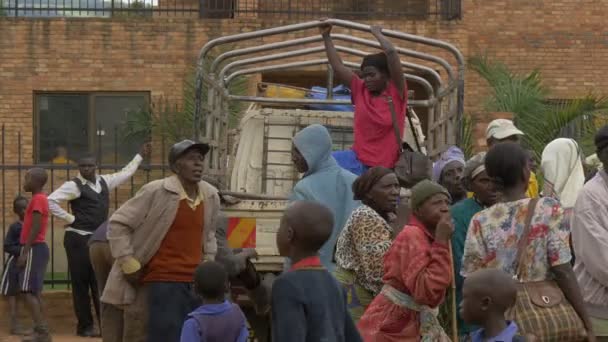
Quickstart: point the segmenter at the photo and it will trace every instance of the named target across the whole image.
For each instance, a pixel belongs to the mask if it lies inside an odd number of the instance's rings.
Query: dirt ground
[[[73,313],[71,295],[69,291],[59,290],[44,292],[43,297],[45,307],[45,311],[54,342],[101,342],[101,339],[83,338],[75,336],[76,320]],[[0,304],[0,333],[0,342],[19,342],[22,338],[15,336],[8,336],[9,328],[8,313],[8,307],[6,301],[2,300]],[[31,319],[25,315],[26,311],[22,302],[19,308],[20,312],[20,323],[26,327],[31,326]]]

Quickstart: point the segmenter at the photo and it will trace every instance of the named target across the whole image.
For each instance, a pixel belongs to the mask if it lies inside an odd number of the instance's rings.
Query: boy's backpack
[[[192,315],[199,327],[199,334],[203,337],[205,342],[236,342],[241,332],[241,330],[244,324],[244,316],[240,308],[236,304],[232,303],[232,309],[221,314],[215,315]]]

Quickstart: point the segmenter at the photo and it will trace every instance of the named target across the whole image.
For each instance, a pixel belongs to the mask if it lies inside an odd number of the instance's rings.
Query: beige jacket
[[[146,184],[137,194],[118,209],[110,218],[107,236],[115,262],[109,275],[101,300],[105,303],[117,305],[128,305],[134,302],[137,290],[126,281],[120,266],[128,257],[133,257],[139,261],[143,268],[156,253],[164,237],[175,219],[183,189],[176,175]],[[218,190],[202,180],[199,184],[199,189],[204,205],[204,231],[202,245],[204,247],[205,259],[214,259],[217,250],[216,231],[217,222],[220,206]]]

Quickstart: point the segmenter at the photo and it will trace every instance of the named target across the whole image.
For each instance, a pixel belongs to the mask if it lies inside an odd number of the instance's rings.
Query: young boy
[[[290,270],[278,277],[273,284],[271,305],[272,317],[272,342],[313,342],[321,341],[344,342],[356,342],[362,340],[347,310],[345,292],[329,272],[325,270],[321,264],[318,252],[331,234],[333,225],[333,215],[329,209],[315,202],[295,201],[286,211],[282,218],[276,238],[280,256],[289,257],[292,262]]]
[[[215,341],[230,342],[246,342],[249,335],[244,314],[237,305],[226,300],[224,295],[229,291],[228,274],[222,265],[214,261],[208,261],[197,267],[195,274],[195,289],[204,304],[188,315],[189,319],[185,321],[181,334],[180,342],[211,342]]]
[[[49,258],[49,249],[45,241],[49,210],[47,197],[43,190],[47,180],[47,174],[45,170],[40,168],[33,168],[26,173],[25,178],[24,191],[32,193],[31,199],[25,213],[23,226],[20,237],[20,242],[23,247],[17,261],[19,269],[19,281],[20,291],[24,293],[26,302],[34,322],[34,334],[23,341],[47,342],[52,340],[43,315],[41,297],[45,272]]]
[[[13,212],[18,216],[18,221],[11,224],[4,240],[4,253],[8,254],[8,258],[5,264],[4,271],[1,280],[0,287],[0,291],[7,299],[9,304],[10,326],[10,331],[11,335],[24,335],[24,330],[18,324],[18,305],[17,301],[19,293],[19,270],[16,264],[21,251],[20,237],[26,209],[28,202],[27,198],[18,195],[13,202]]]
[[[514,305],[517,297],[517,291],[515,282],[511,276],[499,269],[482,269],[472,274],[464,280],[463,289],[463,299],[460,305],[460,312],[465,323],[483,327],[473,333],[465,340],[473,342],[493,342],[498,341],[529,342],[534,340],[530,337],[525,338],[518,334],[518,328],[516,323],[505,319],[505,312]]]

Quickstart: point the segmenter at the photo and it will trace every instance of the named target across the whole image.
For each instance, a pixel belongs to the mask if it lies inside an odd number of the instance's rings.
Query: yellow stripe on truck
[[[227,235],[228,245],[232,248],[256,248],[256,218],[229,218],[228,229]]]

